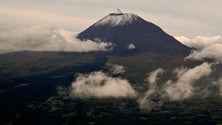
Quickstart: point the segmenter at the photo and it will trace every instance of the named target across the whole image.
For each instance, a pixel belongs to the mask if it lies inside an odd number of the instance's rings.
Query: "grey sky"
[[[136,1],[124,0],[59,0],[0,0],[0,28],[8,26],[22,27],[46,23],[53,25],[56,27],[77,32],[80,32],[86,28],[111,12],[118,8],[124,12],[128,12],[137,14],[146,20],[154,23],[158,25],[162,28],[168,33],[174,36],[181,36],[194,37],[198,35],[211,36],[222,35],[222,0],[138,0]]]

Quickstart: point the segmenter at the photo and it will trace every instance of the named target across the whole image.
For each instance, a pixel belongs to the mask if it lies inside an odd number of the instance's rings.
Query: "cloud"
[[[194,39],[190,39],[186,37],[176,37],[180,42],[190,47],[193,47],[198,49],[194,51],[185,59],[191,59],[200,60],[209,59],[213,59],[221,63],[222,63],[222,38],[221,36],[207,37],[202,36],[198,36]]]
[[[143,111],[159,110],[163,104],[167,101],[178,101],[190,98],[196,96],[206,97],[208,93],[209,95],[208,86],[204,86],[202,89],[204,90],[198,90],[200,89],[200,85],[198,81],[199,80],[204,77],[208,76],[212,73],[212,69],[211,68],[213,64],[214,63],[210,63],[210,64],[206,62],[202,64],[190,69],[182,67],[178,68],[175,68],[172,73],[171,76],[175,75],[175,80],[170,79],[165,82],[161,82],[157,80],[161,77],[160,76],[165,72],[162,68],[157,69],[149,74],[146,80],[148,83],[149,87],[145,93],[138,97],[138,102],[139,108]],[[210,84],[207,85],[211,86],[215,86],[216,85]],[[217,85],[221,85],[219,81]],[[203,94],[201,95],[197,95],[201,93]]]
[[[174,83],[172,80],[168,80],[164,87],[164,93],[165,91],[170,100],[182,100],[190,97],[193,96],[195,89],[193,85],[196,81],[205,76],[207,76],[211,74],[212,73],[212,69],[211,68],[212,64],[206,63],[206,62],[202,64],[191,69],[182,68],[174,70],[177,76],[177,79]]]
[[[108,49],[112,44],[110,43],[99,42],[89,41],[91,40],[85,41],[81,41],[75,38],[77,34],[77,33],[66,31],[62,29],[59,29],[47,24],[42,24],[44,25],[39,25],[33,26],[29,28],[5,30],[5,29],[0,30],[0,51],[1,53],[6,52],[10,52],[23,50],[44,51],[68,51],[79,52],[98,51],[107,51]]]
[[[153,109],[155,106],[159,106],[162,105],[162,102],[156,102],[152,100],[155,98],[158,93],[158,86],[157,82],[158,76],[162,74],[164,71],[164,70],[160,68],[150,73],[149,77],[148,75],[146,82],[147,81],[149,85],[149,89],[145,92],[145,94],[140,97],[139,97],[138,101],[140,109],[149,111]]]
[[[76,79],[72,84],[70,96],[73,97],[92,97],[99,98],[114,97],[118,98],[119,97],[136,97],[136,92],[127,80],[119,78],[119,77],[114,78],[100,71],[96,72],[93,72],[89,74],[79,74]]]
[[[209,59],[213,59],[220,62],[221,64],[222,62],[222,44],[215,43],[215,44],[210,45],[205,48],[201,50],[192,52],[188,57],[185,58],[187,59],[191,59],[202,60],[207,58]]]
[[[158,69],[150,73],[149,78],[148,76],[147,80],[150,84],[151,85],[155,84],[157,81],[158,75],[162,74],[164,71],[162,68],[158,68]]]
[[[137,47],[133,44],[131,43],[126,47],[129,49],[135,49]]]
[[[185,45],[187,45],[187,46],[199,49],[202,49],[214,44],[222,44],[222,37],[220,36],[207,37],[203,36],[197,36],[196,38],[192,39],[182,36],[177,36],[179,37],[175,37],[176,39]]]
[[[134,98],[138,103],[139,108],[143,111],[160,110],[163,104],[169,101],[179,101],[187,99],[194,97],[203,98],[208,97],[212,94],[216,94],[218,93],[221,97],[222,89],[221,79],[217,80],[212,79],[205,82],[207,83],[203,83],[198,80],[204,79],[211,75],[213,71],[212,66],[216,63],[209,63],[205,62],[192,68],[180,67],[173,69],[172,73],[166,72],[164,69],[160,68],[157,69],[148,74],[147,78],[145,80],[148,84],[148,89],[144,92],[138,91],[133,88],[127,80],[119,77],[114,77],[105,73],[101,71],[98,71],[87,74],[78,74],[75,81],[73,81],[70,87],[58,87],[57,91],[59,95],[71,98]],[[164,81],[160,78],[165,73],[169,73],[168,75],[170,79]],[[122,67],[124,66],[118,65],[114,65],[118,67]]]
[[[125,72],[125,70],[124,66],[120,65],[116,65],[118,64],[114,65],[113,65],[111,70],[113,74],[121,74]]]

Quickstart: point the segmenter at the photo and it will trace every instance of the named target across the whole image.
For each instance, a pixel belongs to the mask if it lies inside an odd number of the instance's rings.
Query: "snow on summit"
[[[132,22],[137,20],[138,18],[139,17],[135,14],[129,13],[124,13],[118,9],[117,10],[117,11],[113,13],[111,13],[96,23],[95,26],[104,25],[108,25],[113,26],[122,25],[131,24]]]

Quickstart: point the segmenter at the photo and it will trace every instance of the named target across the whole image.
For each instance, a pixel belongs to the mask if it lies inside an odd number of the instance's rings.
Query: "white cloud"
[[[215,60],[220,62],[221,64],[222,62],[222,44],[215,43],[215,44],[210,45],[203,49],[199,51],[195,51],[191,53],[188,57],[185,58],[190,59],[202,60],[207,58],[210,59],[215,59]]]
[[[111,46],[111,43],[98,42],[90,41],[91,40],[85,41],[81,41],[75,38],[77,34],[77,33],[66,31],[62,29],[58,29],[50,25],[44,24],[43,25],[39,25],[33,26],[29,28],[5,30],[5,29],[0,30],[0,52],[8,52],[24,50],[45,51],[70,51],[77,52],[98,51],[104,51],[108,50],[107,47]]]
[[[198,49],[194,51],[185,59],[191,59],[202,60],[207,58],[208,59],[213,59],[222,63],[222,38],[221,36],[207,37],[202,36],[198,36],[194,39],[190,39],[186,37],[175,37],[182,43],[190,47],[193,47]]]
[[[185,45],[187,45],[187,46],[199,49],[202,49],[214,44],[218,43],[222,44],[222,37],[220,36],[207,37],[203,36],[197,36],[196,38],[192,39],[182,36],[177,36],[179,37],[175,37],[176,39]]]
[[[60,87],[58,89],[58,94],[63,96],[67,96],[67,95],[71,98],[111,98],[134,98],[138,101],[138,105],[140,109],[144,111],[148,111],[157,109],[159,110],[164,103],[169,100],[174,101],[178,101],[194,97],[198,97],[202,98],[207,97],[211,94],[217,92],[221,95],[222,91],[221,86],[222,80],[218,80],[215,82],[210,82],[209,84],[203,83],[205,84],[200,84],[198,80],[208,76],[212,73],[212,66],[216,63],[208,63],[206,62],[193,68],[180,67],[174,69],[171,75],[175,76],[175,77],[164,82],[162,80],[158,80],[165,71],[161,68],[157,69],[149,74],[145,80],[148,84],[148,88],[147,91],[143,92],[136,91],[130,84],[127,80],[119,77],[113,77],[108,75],[101,71],[93,72],[89,74],[78,74],[75,81],[72,84],[70,88],[66,88]],[[219,86],[219,91],[215,91],[208,88]],[[213,79],[209,81],[214,81]]]
[[[113,74],[121,74],[125,72],[125,70],[124,66],[120,65],[116,65],[118,64],[114,65],[113,65],[111,70]]]
[[[85,74],[79,74],[74,82],[72,83],[72,87],[70,95],[72,97],[93,97],[97,98],[114,97],[136,97],[136,92],[127,80],[119,78],[114,78],[100,71],[96,72],[93,72],[89,74],[83,75]]]
[[[137,47],[133,44],[131,43],[126,47],[129,49],[135,49]]]
[[[160,108],[165,101],[169,100],[178,101],[182,100],[187,99],[194,96],[202,96],[200,97],[208,96],[209,92],[208,90],[208,86],[203,87],[203,88],[204,89],[199,91],[199,85],[195,87],[197,81],[202,78],[210,75],[212,72],[211,65],[212,67],[213,63],[209,64],[210,63],[204,63],[202,64],[190,69],[182,67],[174,69],[172,74],[168,74],[171,75],[176,74],[175,80],[170,79],[166,82],[160,83],[158,81],[159,76],[164,73],[164,70],[160,68],[150,73],[146,80],[148,82],[149,86],[148,90],[138,98],[138,103],[141,110],[149,111],[158,108]],[[203,94],[201,95],[197,95],[201,93]],[[214,84],[210,84],[208,85],[212,85]]]
[[[195,88],[193,86],[194,82],[195,82],[201,78],[205,76],[207,76],[211,74],[212,70],[211,68],[212,64],[206,63],[204,63],[191,69],[182,68],[179,70],[175,70],[178,79],[174,82],[171,80],[168,81],[164,87],[164,93],[165,91],[170,100],[182,100],[190,97],[193,96]]]
[[[149,83],[149,88],[145,93],[145,94],[141,96],[138,100],[139,105],[140,109],[149,111],[153,109],[156,106],[158,106],[162,104],[162,102],[155,102],[151,100],[155,97],[154,95],[159,93],[158,88],[157,80],[159,75],[161,75],[164,71],[164,70],[160,68],[150,73],[150,75],[148,76],[146,81]]]
[[[163,73],[165,71],[161,68],[158,69],[150,73],[149,78],[148,76],[147,80],[150,84],[151,85],[155,84],[157,80],[158,76],[159,75]]]

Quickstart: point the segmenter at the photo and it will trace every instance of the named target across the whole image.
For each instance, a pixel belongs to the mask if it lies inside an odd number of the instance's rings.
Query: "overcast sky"
[[[134,13],[140,16],[146,20],[154,23],[158,25],[168,33],[174,36],[196,37],[197,35],[210,36],[222,35],[222,0],[138,0],[134,1],[128,0],[0,0],[0,28],[15,27],[24,27],[41,24],[47,23],[59,28],[76,32],[80,32],[103,17],[119,8],[124,12]]]

